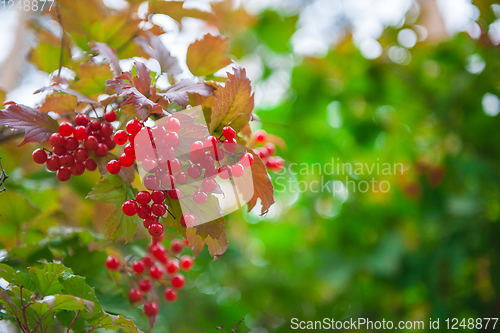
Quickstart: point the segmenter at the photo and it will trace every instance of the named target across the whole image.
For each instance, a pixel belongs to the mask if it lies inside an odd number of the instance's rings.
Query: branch
[[[78,311],[76,311],[75,316],[72,321],[68,327],[67,332],[65,333],[69,333],[71,329],[72,326],[76,320],[78,316]]]
[[[59,78],[61,74],[62,65],[63,63],[64,47],[64,34],[65,34],[62,22],[62,19],[59,7],[60,6],[56,4],[56,11],[58,20],[61,27],[62,32],[61,39],[61,46],[60,55],[58,73]]]
[[[238,332],[237,331],[237,330],[242,322],[245,320],[244,316],[237,324],[234,329],[231,330],[232,333]],[[223,326],[216,326],[216,329],[221,330],[222,330],[223,333],[225,333]]]
[[[225,333],[225,330],[224,332],[223,326],[217,326],[216,329],[222,330],[223,333]]]
[[[5,172],[1,163],[1,155],[0,157],[0,185],[2,188],[0,189],[0,193],[6,191],[5,182],[5,181],[9,178]]]

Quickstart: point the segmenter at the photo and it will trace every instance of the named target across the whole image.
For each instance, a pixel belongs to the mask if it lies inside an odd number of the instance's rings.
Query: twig
[[[237,324],[233,330],[232,328],[232,332],[235,333],[239,327],[241,323],[245,320],[245,317],[243,317]]]
[[[224,332],[223,326],[217,326],[216,329],[222,330],[223,333],[225,333],[225,330]]]
[[[68,327],[67,332],[65,333],[69,333],[71,329],[72,326],[76,320],[78,316],[78,311],[76,311],[75,316],[72,321]]]
[[[62,32],[61,39],[61,46],[60,55],[58,72],[58,76],[60,77],[62,68],[64,51],[64,34],[65,34],[62,22],[62,19],[59,7],[59,5],[56,5],[56,11],[58,20],[61,27]]]
[[[23,318],[27,329],[29,332],[29,328],[26,315],[26,308],[23,303],[23,287],[21,284],[20,289],[20,295],[21,307]]]
[[[5,182],[8,178],[9,178],[5,172],[1,163],[1,155],[0,158],[0,186],[2,186],[2,189],[0,189],[0,193],[6,191]]]
[[[36,330],[39,326],[43,320],[44,316],[45,315],[42,315],[37,324],[32,331],[32,332],[36,332]]]

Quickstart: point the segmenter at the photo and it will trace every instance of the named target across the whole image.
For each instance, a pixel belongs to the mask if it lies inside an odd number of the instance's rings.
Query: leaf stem
[[[69,333],[70,331],[72,326],[76,320],[78,316],[78,311],[76,311],[75,315],[72,321],[68,327],[67,332],[65,333]]]

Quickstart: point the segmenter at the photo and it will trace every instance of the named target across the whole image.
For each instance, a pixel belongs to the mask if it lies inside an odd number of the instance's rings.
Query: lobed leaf
[[[271,179],[268,173],[264,163],[260,157],[251,149],[247,148],[247,151],[252,154],[254,158],[254,162],[251,167],[254,189],[254,194],[250,201],[247,203],[248,207],[248,211],[251,211],[255,206],[257,202],[257,199],[260,199],[262,207],[261,212],[262,215],[266,214],[270,206],[275,203],[274,196],[274,187]]]
[[[157,94],[162,96],[171,102],[175,102],[181,106],[186,107],[189,101],[188,93],[196,93],[201,95],[205,97],[209,96],[213,94],[214,89],[213,87],[202,82],[197,82],[187,79],[182,79],[181,81],[169,87],[163,92]]]
[[[111,69],[112,69],[114,74],[116,75],[120,75],[122,71],[119,62],[115,49],[111,47],[105,43],[95,42],[96,41],[92,41],[88,43],[91,48],[91,50],[96,52],[102,56],[110,62]]]
[[[218,89],[215,94],[215,102],[212,108],[210,125],[209,128],[211,133],[221,131],[224,126],[229,125],[237,132],[244,128],[251,118],[254,105],[254,96],[251,91],[251,83],[246,74],[245,69],[236,66],[234,74],[228,74],[228,79],[225,86]]]
[[[58,125],[56,121],[46,114],[27,106],[19,104],[11,104],[4,110],[0,110],[0,126],[3,125],[13,129],[20,129],[25,130],[25,135],[24,139],[19,146],[21,146],[28,142],[41,142],[48,141],[51,134],[58,131]]]
[[[38,110],[46,113],[49,112],[54,112],[60,114],[68,113],[69,112],[73,112],[77,106],[78,101],[76,96],[68,94],[51,94],[47,95],[45,99],[39,107],[38,105]]]

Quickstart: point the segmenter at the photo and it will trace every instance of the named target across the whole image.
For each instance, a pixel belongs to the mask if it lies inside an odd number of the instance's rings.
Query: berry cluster
[[[148,229],[149,234],[154,237],[162,237],[164,228],[163,225],[159,222],[159,218],[164,216],[167,211],[167,207],[165,203],[166,195],[164,191],[160,190],[153,190],[152,192],[146,191],[141,191],[137,193],[135,200],[128,200],[123,203],[122,208],[123,213],[128,216],[133,216],[137,214],[143,220],[143,224],[146,229]]]
[[[253,138],[257,145],[261,145],[261,147],[257,148],[257,152],[259,156],[264,162],[267,168],[271,171],[277,172],[283,169],[284,164],[284,160],[278,156],[274,156],[276,152],[276,146],[272,142],[268,142],[268,137],[267,133],[263,130],[259,130],[254,133]]]
[[[148,252],[143,258],[135,260],[131,263],[127,262],[123,263],[116,257],[110,256],[105,260],[105,265],[108,270],[115,271],[125,274],[131,278],[131,288],[128,293],[128,298],[132,304],[144,303],[143,310],[144,314],[149,317],[154,317],[158,314],[160,300],[154,283],[163,288],[163,296],[166,301],[173,302],[177,300],[177,291],[185,287],[185,277],[181,274],[179,274],[179,270],[188,271],[194,266],[194,261],[192,257],[188,255],[184,255],[178,258],[189,244],[186,239],[183,244],[179,239],[173,239],[170,243],[169,250],[162,244],[163,237],[153,237],[153,241],[148,247]]]
[[[129,121],[126,125],[126,131],[122,130],[116,131],[113,138],[115,143],[119,145],[125,145],[124,149],[124,153],[120,156],[118,160],[112,160],[108,162],[106,167],[108,172],[112,174],[118,174],[122,167],[131,167],[135,162],[136,158],[134,144],[136,135],[140,132],[143,127],[143,124],[137,120],[134,119]]]
[[[114,134],[114,129],[110,123],[116,120],[117,116],[115,111],[109,111],[104,114],[104,123],[99,119],[90,119],[86,114],[78,114],[75,119],[75,125],[69,122],[62,122],[59,126],[58,133],[53,133],[50,137],[49,142],[53,150],[36,149],[32,155],[34,161],[39,164],[46,164],[47,169],[51,171],[57,171],[57,179],[60,181],[68,181],[72,175],[79,176],[83,174],[85,170],[93,171],[97,168],[97,164],[91,156],[102,157],[106,156],[116,145],[115,141],[110,137]]]

